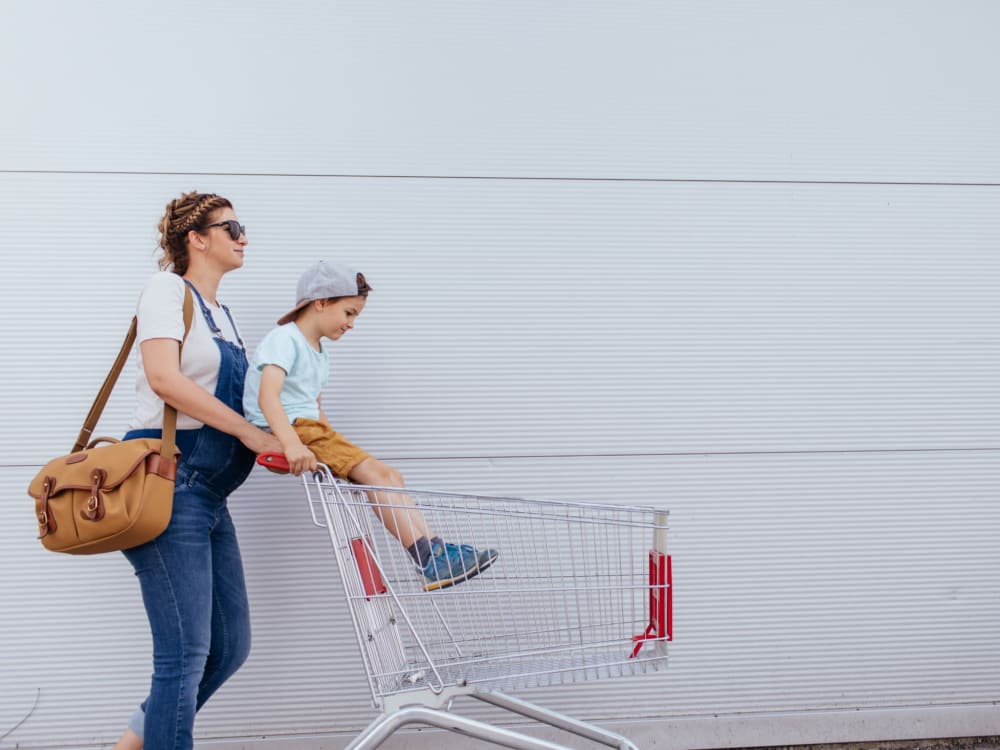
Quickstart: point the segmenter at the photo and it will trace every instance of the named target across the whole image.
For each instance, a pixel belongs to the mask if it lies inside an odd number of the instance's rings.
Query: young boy
[[[293,474],[316,470],[318,461],[327,465],[335,475],[361,484],[404,488],[401,474],[332,430],[320,404],[321,392],[329,377],[328,351],[321,342],[324,337],[336,341],[352,328],[372,289],[362,274],[337,263],[320,260],[305,271],[298,281],[296,306],[277,321],[278,327],[270,331],[259,344],[247,372],[244,396],[244,412],[249,422],[271,430],[280,442]],[[397,507],[383,507],[373,492],[368,493],[374,511],[388,531],[401,542],[422,572],[427,591],[448,587],[473,577],[493,563],[499,552],[491,549],[478,551],[469,545],[445,543],[428,528],[423,515],[406,492],[389,494],[384,503]]]

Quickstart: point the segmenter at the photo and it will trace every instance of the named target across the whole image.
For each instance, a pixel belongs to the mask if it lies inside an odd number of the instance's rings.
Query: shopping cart
[[[666,551],[667,511],[648,507],[525,499],[358,485],[336,479],[323,464],[317,472],[301,476],[313,521],[329,533],[378,717],[348,746],[348,750],[369,750],[380,745],[400,727],[416,722],[460,733],[506,747],[527,750],[568,750],[564,746],[458,714],[452,710],[455,698],[470,697],[611,747],[636,750],[623,736],[508,695],[502,691],[648,673],[667,664],[667,643],[672,637],[671,569]],[[399,503],[403,491],[442,539],[499,550],[498,560],[462,585],[431,592],[424,591],[424,580],[403,547],[376,518],[371,500],[378,501],[380,514],[389,509],[405,514],[411,507]],[[281,454],[262,454],[257,462],[275,470],[288,469]]]

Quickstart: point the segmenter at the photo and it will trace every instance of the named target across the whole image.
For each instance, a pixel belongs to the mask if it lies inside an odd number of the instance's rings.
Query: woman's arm
[[[181,412],[212,427],[235,437],[250,449],[258,453],[268,451],[278,451],[282,448],[276,437],[253,425],[209,392],[181,373],[179,362],[179,342],[173,339],[156,338],[143,341],[140,345],[146,378],[151,388],[158,396]]]
[[[278,365],[268,364],[261,369],[261,380],[259,388],[258,404],[274,435],[280,442],[291,472],[297,476],[304,471],[315,471],[318,465],[316,457],[308,447],[303,444],[292,426],[280,399],[280,395],[287,373]]]

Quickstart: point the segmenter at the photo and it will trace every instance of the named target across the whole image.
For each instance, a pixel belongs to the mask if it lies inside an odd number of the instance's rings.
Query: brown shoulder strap
[[[133,317],[127,335],[111,369],[99,391],[87,416],[71,453],[75,453],[84,449],[87,445],[112,391],[132,349],[137,333],[137,319]],[[161,456],[172,460],[175,449],[177,412],[175,408],[165,403],[161,447]],[[193,319],[193,301],[190,289],[185,282],[185,294],[183,306],[184,333],[179,348],[181,352]]]

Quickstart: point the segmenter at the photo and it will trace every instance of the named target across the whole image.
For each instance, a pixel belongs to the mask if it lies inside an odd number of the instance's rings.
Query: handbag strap
[[[127,360],[137,335],[137,318],[133,317],[129,330],[114,363],[98,393],[88,414],[71,453],[79,452],[86,447],[101,415],[108,399]],[[160,455],[166,460],[173,460],[176,447],[176,428],[177,412],[176,408],[164,402],[164,413]],[[184,334],[179,344],[179,357],[192,323],[193,315],[193,301],[190,289],[184,284],[185,293],[183,307]]]

